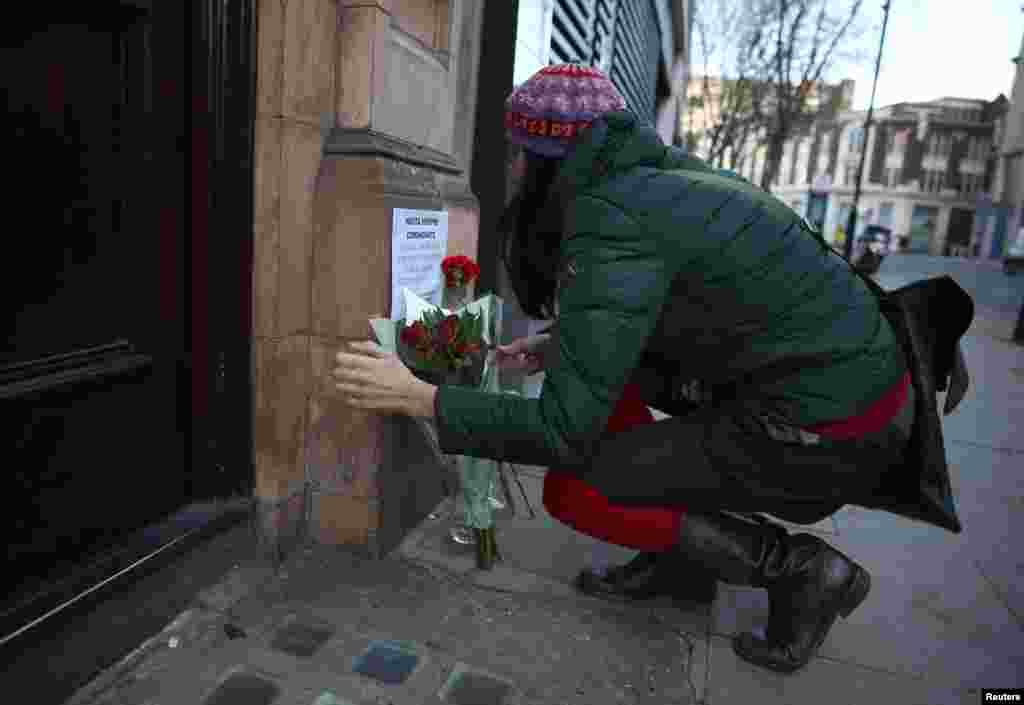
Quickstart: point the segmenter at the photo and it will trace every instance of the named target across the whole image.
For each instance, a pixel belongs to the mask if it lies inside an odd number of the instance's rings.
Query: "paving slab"
[[[204,699],[204,705],[272,705],[281,693],[281,687],[272,680],[259,675],[241,670],[231,674],[218,685],[214,692]]]
[[[163,662],[142,670],[150,680],[145,687],[174,702],[202,702],[205,697],[226,705],[245,687],[256,698],[264,680],[279,689],[279,703],[312,702],[326,695],[356,704],[390,702],[397,704],[465,702],[465,692],[454,688],[453,671],[459,663],[470,672],[491,674],[497,682],[512,684],[502,695],[504,705],[528,703],[698,702],[707,668],[706,633],[695,632],[707,624],[688,620],[685,612],[666,606],[640,608],[594,600],[538,594],[489,591],[451,577],[444,579],[420,566],[397,560],[379,561],[373,569],[380,588],[354,599],[343,579],[361,564],[354,556],[347,565],[338,554],[325,551],[332,570],[325,570],[321,562],[310,560],[304,570],[289,569],[286,584],[251,594],[237,603],[235,618],[246,637],[221,641],[216,649],[198,649],[192,641],[164,651]],[[400,651],[416,653],[415,667],[400,684],[359,672],[360,659],[379,644],[398,645]],[[271,616],[258,625],[244,619],[262,599]],[[466,687],[479,694],[487,688],[471,678]]]
[[[971,379],[971,385],[966,396],[953,413],[943,417],[943,430],[947,441],[960,441],[974,445],[1024,452],[1024,438],[1018,429],[1024,427],[1024,381],[1010,370],[1024,368],[1024,347],[976,336],[963,337],[962,348]]]
[[[438,695],[441,700],[452,705],[504,705],[514,689],[514,685],[500,676],[458,662]]]
[[[531,519],[517,487],[513,487],[518,515],[512,518],[500,520],[497,524],[499,546],[506,563],[514,568],[570,584],[580,570],[586,567],[600,568],[627,561],[636,555],[636,551],[604,543],[580,533],[556,520],[543,508],[543,475],[521,473],[520,478],[530,503],[537,516]],[[420,546],[433,551],[473,558],[475,549],[471,546],[463,547],[450,541],[449,532],[457,518],[457,507],[450,506],[442,508],[442,519],[425,527],[425,537]]]
[[[1024,454],[1000,452],[952,442],[947,452],[963,491],[957,494],[957,506],[964,527],[963,538],[965,551],[959,555],[960,560],[972,563],[990,583],[1020,624],[1024,625],[1024,549],[1021,538],[1024,532]]]
[[[777,674],[744,662],[734,652],[728,639],[714,636],[711,641],[711,670],[705,702],[709,705],[744,705],[751,702],[760,705],[815,705],[826,702],[832,705],[869,705],[874,703],[900,705],[973,705],[978,702],[978,694],[935,686],[924,679],[906,677],[821,658],[815,659],[802,670],[790,675]]]
[[[913,674],[957,687],[982,687],[992,679],[1002,679],[1024,671],[1019,655],[1024,653],[1024,631],[1002,597],[978,567],[991,545],[983,533],[966,530],[959,537],[935,528],[866,511],[864,521],[849,520],[850,529],[841,533],[835,544],[871,572],[873,584],[867,601],[847,619],[838,621],[822,649],[823,655],[867,666]]]
[[[536,519],[520,516],[499,521],[498,542],[505,560],[490,571],[475,571],[474,547],[462,547],[450,540],[448,532],[455,522],[449,508],[439,510],[440,519],[424,527],[424,538],[410,548],[408,555],[422,561],[434,563],[468,576],[478,586],[506,591],[565,598],[572,600],[586,599],[572,585],[577,573],[586,566],[598,570],[627,561],[636,555],[634,551],[596,541],[565,526],[549,515],[541,505],[542,473],[523,473],[522,481],[538,515]],[[677,615],[673,622],[690,633],[706,633],[709,627],[710,605],[675,603],[667,596],[637,604],[640,609],[661,609]]]

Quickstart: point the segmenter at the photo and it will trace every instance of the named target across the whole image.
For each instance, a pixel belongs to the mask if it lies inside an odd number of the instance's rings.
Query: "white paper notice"
[[[404,317],[404,300],[401,291],[406,288],[436,306],[441,306],[443,290],[443,279],[440,265],[447,252],[448,215],[446,211],[409,210],[395,208],[393,214],[391,320],[397,320]]]

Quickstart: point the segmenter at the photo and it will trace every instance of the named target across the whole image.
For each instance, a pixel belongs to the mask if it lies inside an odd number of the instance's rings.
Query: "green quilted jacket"
[[[559,170],[558,183],[565,207],[557,324],[540,399],[485,394],[468,388],[440,387],[435,401],[440,444],[444,452],[540,466],[575,466],[591,457],[625,384],[642,378],[658,380],[663,389],[644,388],[644,400],[656,407],[656,397],[681,377],[713,385],[735,384],[760,374],[754,395],[774,420],[800,428],[861,414],[898,382],[907,369],[890,325],[880,312],[876,297],[794,210],[731,172],[720,171],[661,142],[654,131],[626,113],[614,113],[594,123]]]

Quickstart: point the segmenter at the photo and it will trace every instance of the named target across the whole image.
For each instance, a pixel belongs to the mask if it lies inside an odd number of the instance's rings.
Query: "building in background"
[[[688,79],[686,93],[688,97],[686,109],[680,116],[680,131],[688,137],[688,143],[699,156],[711,159],[715,166],[741,170],[756,156],[749,148],[763,140],[763,131],[756,129],[747,131],[723,120],[730,111],[753,117],[752,95],[761,95],[761,114],[771,114],[775,97],[771,87],[765,83],[753,84],[746,82],[741,84],[733,79],[697,75]],[[830,117],[852,107],[856,82],[846,79],[832,85],[822,81],[811,83],[807,91],[807,109],[812,115]],[[744,97],[738,98],[738,93],[728,93],[738,89]],[[738,147],[730,147],[730,143],[738,143]],[[808,124],[815,118],[808,118]]]
[[[1024,39],[1020,51],[1013,61],[1016,65],[1016,71],[1009,101],[1001,101],[995,119],[993,155],[989,166],[992,173],[991,188],[979,202],[974,237],[974,242],[980,256],[986,258],[1000,258],[1005,254],[1008,244],[1013,242],[1018,232],[1024,225]]]
[[[803,128],[786,143],[781,165],[772,189],[776,195],[821,228],[827,240],[840,243],[852,205],[860,153],[867,149],[858,217],[859,226],[876,225],[890,228],[902,249],[913,252],[967,255],[974,249],[975,213],[992,184],[996,126],[1006,100],[1001,96],[994,101],[948,98],[919,103],[903,103],[876,109],[869,135],[864,132],[864,112],[844,111],[831,120],[819,120]],[[763,168],[764,148],[750,142],[745,150],[754,155],[740,172],[757,184]]]

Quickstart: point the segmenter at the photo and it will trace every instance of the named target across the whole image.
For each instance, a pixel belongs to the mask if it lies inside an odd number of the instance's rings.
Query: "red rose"
[[[403,343],[411,347],[420,348],[424,347],[430,341],[430,333],[422,321],[417,321],[403,329],[400,338]]]
[[[443,346],[448,346],[454,343],[457,337],[459,324],[458,316],[450,315],[438,324],[437,331],[437,339]]]
[[[455,351],[458,355],[463,356],[472,353],[480,352],[481,346],[479,343],[474,343],[462,342],[457,345]]]
[[[441,267],[445,277],[447,288],[453,288],[466,285],[477,278],[480,272],[479,266],[471,259],[462,255],[447,257],[442,261]]]
[[[434,339],[430,344],[427,350],[427,355],[428,359],[441,358],[445,357],[447,350],[447,346],[439,340]]]

